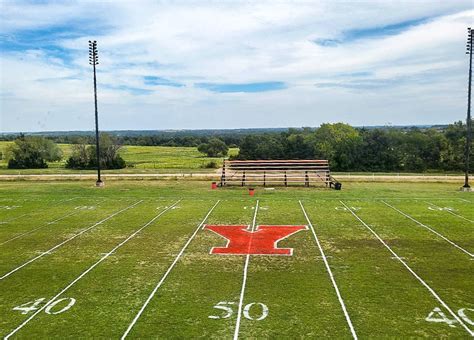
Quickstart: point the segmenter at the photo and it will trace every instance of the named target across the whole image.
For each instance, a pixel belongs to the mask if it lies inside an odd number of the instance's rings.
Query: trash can
[[[211,185],[211,189],[214,189],[212,190],[217,189],[217,183],[216,182],[212,182]]]
[[[255,189],[254,188],[250,188],[248,189],[249,193],[250,196],[254,196],[255,192]]]
[[[337,190],[341,190],[342,186],[343,185],[339,182],[336,182],[334,187],[336,191]]]

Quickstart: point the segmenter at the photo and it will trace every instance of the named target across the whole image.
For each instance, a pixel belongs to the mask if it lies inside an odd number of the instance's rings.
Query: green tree
[[[466,125],[460,121],[455,123],[448,126],[444,134],[445,138],[446,136],[447,143],[446,147],[441,151],[441,159],[444,169],[449,170],[465,170],[465,163],[466,131]],[[471,152],[470,157],[470,169],[474,169],[474,142],[470,147]]]
[[[238,156],[235,158],[242,160],[252,160],[281,159],[287,158],[287,151],[285,148],[285,136],[278,134],[279,135],[271,134],[264,134],[262,135],[247,135],[243,140],[240,146],[240,150]]]
[[[14,143],[7,148],[7,153],[9,156],[8,167],[16,169],[37,168],[47,168],[47,162],[52,162],[61,160],[62,156],[62,150],[53,142],[43,137],[33,136],[29,136],[25,137],[23,136],[15,140]]]
[[[363,129],[360,131],[363,141],[358,153],[360,157],[353,170],[368,171],[392,171],[401,170],[400,149],[399,142],[401,134],[400,130],[386,129],[371,129],[369,130]]]
[[[223,157],[227,156],[229,148],[228,147],[221,139],[215,138],[211,138],[208,143],[203,143],[198,146],[198,151],[202,153],[204,153],[209,157]]]
[[[100,160],[102,169],[117,169],[124,168],[126,164],[122,157],[118,154],[121,148],[116,139],[105,133],[101,133],[100,138]],[[91,169],[97,167],[96,146],[95,145],[87,145],[84,143],[73,146],[73,151],[66,163],[66,168],[83,169]]]
[[[90,160],[89,154],[87,149],[88,147],[85,140],[81,139],[82,140],[78,140],[79,144],[74,144],[72,147],[72,151],[71,155],[66,162],[66,168],[79,169],[84,169],[89,168]]]
[[[343,171],[351,170],[355,167],[359,161],[358,154],[362,143],[362,139],[357,129],[354,128],[347,124],[341,123],[337,123],[333,124],[322,124],[319,129],[316,130],[312,137],[313,146],[314,150],[313,154],[316,158],[327,159],[329,160],[331,165],[334,170]]]
[[[292,134],[291,133],[286,137],[285,144],[285,150],[286,158],[291,159],[309,159],[313,158],[313,150],[311,144],[309,140],[309,135],[303,132],[303,133],[296,132]]]

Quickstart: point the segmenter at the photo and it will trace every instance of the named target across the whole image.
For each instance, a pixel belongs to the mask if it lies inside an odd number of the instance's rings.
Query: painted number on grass
[[[268,308],[265,304],[261,303],[248,303],[243,309],[243,313],[242,313],[244,317],[250,320],[260,321],[264,319],[268,316],[269,312]],[[230,318],[233,314],[234,310],[233,309],[235,302],[220,301],[222,302],[217,303],[213,308],[217,309],[223,312],[219,315],[211,315],[207,318],[214,319],[223,319]],[[260,313],[254,312],[251,313],[252,310],[255,310],[254,306],[260,306]]]
[[[243,312],[244,317],[250,320],[253,320],[260,321],[264,319],[268,316],[269,310],[267,306],[265,304],[261,303],[252,303],[248,304],[244,307]],[[261,307],[260,316],[257,317],[258,314],[253,317],[250,315],[250,311],[254,305],[258,305]]]
[[[231,306],[235,304],[234,302],[230,302],[222,301],[218,303],[212,308],[222,311],[221,315],[212,315],[208,316],[208,318],[213,319],[225,319],[231,317],[233,313],[233,310]]]
[[[94,210],[95,208],[95,206],[79,206],[75,207],[75,210]]]
[[[429,314],[426,318],[425,320],[430,322],[441,323],[445,323],[451,327],[456,327],[457,320],[448,318],[444,312],[439,307],[435,307]],[[474,326],[474,321],[467,315],[466,311],[474,312],[474,309],[470,308],[460,308],[457,313],[460,318],[465,322],[470,325]]]
[[[1,207],[0,205],[0,209],[5,210],[10,210],[15,209],[21,207],[19,206],[12,206],[2,205]]]
[[[169,209],[169,206],[158,206],[156,209],[156,210],[165,209]],[[182,207],[178,206],[175,206],[171,207],[171,210],[179,209]]]
[[[71,308],[75,304],[76,300],[73,298],[63,298],[55,301],[50,304],[44,309],[45,313],[53,315],[59,314],[64,312]],[[33,301],[28,302],[18,306],[14,307],[13,310],[21,311],[21,314],[27,314],[35,311],[43,307],[40,307],[47,298],[40,298]]]
[[[437,211],[453,211],[456,210],[450,207],[438,207],[428,206],[429,211],[430,210]]]
[[[349,209],[345,207],[341,206],[337,207],[335,207],[335,210],[342,211],[348,211]],[[351,210],[356,211],[361,210],[361,208],[359,207],[350,207]]]
[[[68,310],[75,304],[76,300],[73,298],[64,298],[57,300],[52,303],[45,308],[45,313],[54,315],[62,313]],[[69,300],[69,302],[65,302]]]
[[[16,310],[21,311],[21,314],[27,314],[30,312],[36,311],[36,310],[40,308],[41,303],[45,300],[45,298],[41,298],[39,299],[22,304],[13,308],[13,310]]]

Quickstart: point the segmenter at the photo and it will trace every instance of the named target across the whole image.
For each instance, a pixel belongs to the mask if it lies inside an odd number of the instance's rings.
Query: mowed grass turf
[[[256,197],[250,197],[244,188],[210,189],[210,183],[193,181],[109,181],[103,189],[94,188],[92,182],[0,182],[0,336],[10,338],[140,338],[340,338],[425,337],[470,338],[474,329],[474,212],[472,194],[458,192],[456,186],[447,184],[347,183],[341,192],[323,189],[294,188],[256,189]],[[240,225],[251,228],[266,225],[292,225],[306,228],[277,242],[276,248],[293,248],[292,256],[258,255],[220,255],[211,253],[212,247],[226,247],[227,239],[203,227],[207,225]]]

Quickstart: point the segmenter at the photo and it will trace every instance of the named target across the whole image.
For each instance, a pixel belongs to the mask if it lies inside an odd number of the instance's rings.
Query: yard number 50
[[[265,304],[261,303],[248,303],[243,309],[243,313],[242,313],[244,317],[250,320],[260,321],[264,319],[268,316],[269,312],[268,308]],[[222,301],[218,303],[212,308],[222,311],[221,315],[211,315],[207,318],[214,319],[223,319],[230,318],[234,313],[232,306],[236,304],[233,302]],[[250,315],[250,311],[254,305],[259,305],[261,309],[260,317],[253,317]]]

